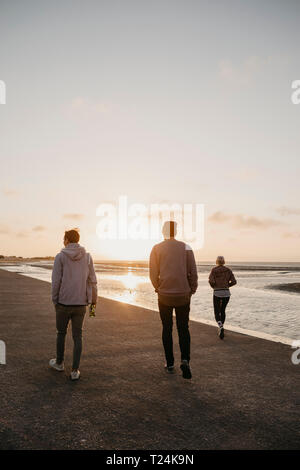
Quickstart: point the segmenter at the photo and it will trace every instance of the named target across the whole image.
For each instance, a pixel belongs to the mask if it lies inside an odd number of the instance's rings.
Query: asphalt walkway
[[[67,339],[66,371],[61,374],[48,368],[49,359],[55,356],[55,316],[48,283],[5,271],[0,270],[0,339],[5,341],[7,349],[7,364],[0,367],[0,449],[169,449],[300,449],[300,365],[293,365],[291,361],[292,350],[289,346],[228,331],[224,341],[219,340],[214,327],[191,321],[192,351],[191,365],[194,378],[190,381],[184,380],[180,372],[177,333],[174,340],[177,373],[169,376],[163,369],[164,361],[161,342],[161,326],[158,313],[106,299],[100,297],[96,318],[85,318],[84,349],[80,368],[83,377],[77,382],[71,382],[68,377],[71,364],[72,341],[70,331]]]

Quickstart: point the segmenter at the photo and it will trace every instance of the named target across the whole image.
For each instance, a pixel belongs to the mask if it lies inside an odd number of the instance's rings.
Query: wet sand
[[[171,449],[300,449],[300,365],[293,365],[291,361],[292,350],[289,346],[228,331],[223,342],[218,339],[215,327],[191,321],[193,380],[187,381],[180,376],[177,334],[174,336],[176,374],[167,376],[163,367],[164,361],[161,340],[161,326],[158,314],[150,310],[100,298],[96,318],[86,318],[80,381],[73,383],[68,379],[71,363],[72,341],[70,331],[67,339],[66,371],[61,374],[48,368],[49,358],[55,357],[55,316],[50,297],[50,284],[0,269],[0,339],[7,343],[7,365],[0,365],[1,404],[0,427],[0,449]]]
[[[300,283],[288,283],[286,284],[280,284],[267,286],[268,290],[269,289],[279,290],[287,292],[300,293]]]

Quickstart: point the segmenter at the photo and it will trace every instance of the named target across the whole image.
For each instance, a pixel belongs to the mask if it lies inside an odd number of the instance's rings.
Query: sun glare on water
[[[106,277],[105,274],[102,278],[105,276],[106,280],[108,280],[115,285],[115,289],[113,297],[114,300],[117,300],[122,302],[134,304],[137,296],[140,291],[137,287],[142,284],[147,283],[149,280],[147,276],[138,275],[132,272],[129,267],[127,274],[110,274]]]

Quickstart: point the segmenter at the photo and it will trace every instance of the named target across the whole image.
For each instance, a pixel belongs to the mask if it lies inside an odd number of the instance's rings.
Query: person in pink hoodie
[[[54,369],[60,371],[64,371],[64,361],[65,339],[69,322],[71,319],[74,345],[73,354],[73,362],[71,375],[71,379],[75,380],[79,379],[80,375],[79,367],[82,349],[82,328],[87,305],[96,305],[97,301],[97,280],[91,255],[79,244],[80,235],[77,230],[65,231],[64,240],[64,247],[55,257],[52,275],[52,300],[54,304],[56,312],[57,341],[56,354],[56,358],[50,360],[49,365]]]

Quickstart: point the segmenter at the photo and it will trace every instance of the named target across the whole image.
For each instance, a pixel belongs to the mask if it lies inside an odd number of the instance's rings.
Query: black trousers
[[[167,364],[167,366],[171,366],[174,364],[173,345],[172,331],[173,327],[173,308],[175,308],[177,329],[179,338],[179,342],[181,353],[181,360],[190,360],[190,344],[189,321],[190,303],[180,306],[173,307],[165,305],[158,301],[159,310],[163,328],[162,331],[162,338]]]
[[[226,307],[230,299],[230,296],[221,298],[222,297],[213,296],[213,301],[215,318],[217,322],[220,321],[224,324],[226,316],[225,313]]]

